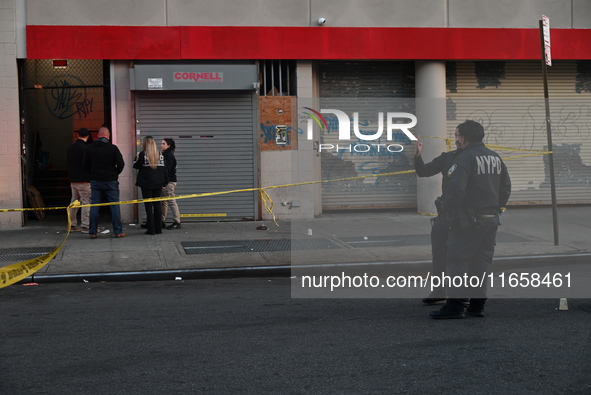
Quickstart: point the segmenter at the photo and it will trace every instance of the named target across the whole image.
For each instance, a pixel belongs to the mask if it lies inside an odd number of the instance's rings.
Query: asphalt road
[[[260,393],[287,394],[540,394],[591,393],[591,299],[569,299],[569,311],[558,311],[558,299],[501,299],[488,301],[486,317],[438,321],[427,317],[432,308],[423,306],[415,299],[291,299],[290,280],[283,277],[181,281],[16,285],[0,290],[0,394],[182,394],[205,393],[223,394]]]

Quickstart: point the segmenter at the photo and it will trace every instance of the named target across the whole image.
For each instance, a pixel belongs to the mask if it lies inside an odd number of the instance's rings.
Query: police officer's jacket
[[[144,151],[141,151],[133,165],[134,168],[138,169],[136,184],[138,186],[145,189],[160,189],[168,184],[168,175],[163,155],[159,155],[159,162],[155,169],[151,168]]]
[[[485,147],[483,142],[470,143],[456,159],[447,174],[448,181],[443,197],[443,204],[446,209],[462,208],[467,209],[474,209],[476,214],[494,214],[498,212],[500,207],[504,206],[510,197],[511,189],[511,184],[507,169],[503,161],[497,153]]]
[[[177,170],[177,162],[173,152],[170,148],[162,152],[167,170],[168,174],[168,182],[177,182],[176,172]]]
[[[444,152],[429,163],[425,164],[421,156],[414,156],[414,161],[415,171],[418,177],[430,177],[439,173],[443,174],[442,191],[445,191],[446,185],[449,179],[446,174],[452,166],[455,159],[463,150],[461,149],[457,149],[449,152]]]

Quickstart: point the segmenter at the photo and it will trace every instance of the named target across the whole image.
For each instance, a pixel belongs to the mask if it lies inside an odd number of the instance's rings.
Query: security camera
[[[321,17],[322,18],[319,18],[317,22],[319,26],[320,25],[321,26],[325,24],[326,23],[326,19]]]

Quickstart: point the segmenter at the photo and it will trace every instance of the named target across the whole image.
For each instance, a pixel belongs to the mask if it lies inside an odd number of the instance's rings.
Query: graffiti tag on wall
[[[86,118],[93,110],[93,98],[88,99],[86,90],[83,86],[84,82],[76,76],[68,75],[57,77],[51,80],[48,85],[51,88],[45,91],[45,99],[46,105],[50,113],[55,117],[59,119],[66,119],[77,115],[81,118]]]

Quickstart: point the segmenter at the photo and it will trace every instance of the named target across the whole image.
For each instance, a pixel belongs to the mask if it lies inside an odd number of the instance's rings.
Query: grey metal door
[[[322,153],[321,162],[323,180],[365,176],[366,178],[342,182],[330,182],[322,185],[322,202],[324,210],[399,207],[411,207],[416,205],[416,176],[412,174],[373,177],[374,175],[404,171],[413,169],[412,157],[414,150],[409,141],[394,141],[406,146],[403,152],[390,152],[384,149],[378,150],[373,148],[369,151],[362,147]],[[380,110],[397,111],[414,113],[414,62],[352,61],[333,61],[319,63],[320,108],[338,108],[351,116],[355,111],[359,112],[359,128],[368,131],[376,131],[378,122],[377,115]],[[321,142],[335,146],[339,144],[336,133],[329,131],[322,131]],[[382,140],[377,140],[373,143],[388,143]],[[355,145],[363,142],[354,142]]]
[[[138,151],[143,137],[149,135],[153,136],[159,145],[161,139],[167,137],[173,138],[176,143],[177,175],[178,180],[176,195],[185,195],[249,189],[257,186],[258,160],[255,135],[255,99],[251,91],[150,91],[137,94],[136,104]],[[249,191],[177,200],[183,221],[210,219],[224,220],[251,219],[258,218],[258,192]]]

